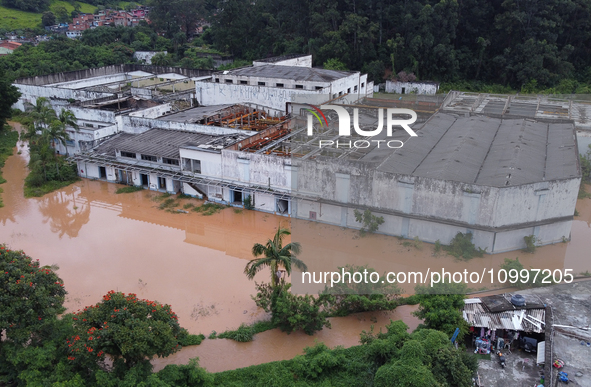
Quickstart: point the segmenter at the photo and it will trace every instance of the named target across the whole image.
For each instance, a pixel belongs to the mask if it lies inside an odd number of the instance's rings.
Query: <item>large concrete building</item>
[[[525,247],[523,236],[534,235],[539,244],[555,243],[569,238],[581,176],[573,124],[534,121],[523,119],[504,119],[443,113],[437,113],[417,130],[418,137],[406,139],[403,147],[394,151],[387,148],[367,148],[353,160],[329,154],[333,149],[317,154],[314,160],[305,159],[292,163],[298,170],[297,181],[291,189],[298,202],[294,216],[313,219],[346,227],[359,227],[354,215],[355,209],[367,210],[384,217],[385,222],[379,229],[383,233],[447,244],[458,232],[472,233],[474,244],[490,252],[501,252]]]
[[[242,207],[247,197],[254,209],[353,228],[361,227],[355,219],[354,210],[368,210],[385,219],[378,232],[446,244],[459,232],[472,232],[474,244],[493,253],[524,248],[524,236],[534,235],[540,245],[570,239],[570,230],[581,176],[575,131],[586,132],[585,114],[573,114],[578,104],[540,100],[533,104],[514,97],[449,93],[441,106],[422,101],[415,108],[406,101],[368,99],[366,75],[313,68],[307,55],[256,61],[252,66],[216,73],[193,70],[132,65],[118,66],[18,80],[16,84],[23,94],[16,107],[23,108],[40,96],[48,97],[56,109],[68,108],[76,114],[81,130],[73,131],[67,152],[75,155],[81,177],[138,185],[164,192],[180,192]],[[357,108],[361,130],[375,129],[383,109],[404,107],[418,111],[418,121],[412,126],[419,136],[411,138],[405,130],[395,130],[389,139],[384,132],[376,137],[339,135],[337,114],[326,113],[326,125],[314,123],[312,136],[308,130],[308,111],[299,104],[303,98],[314,105],[338,105],[352,113]],[[380,146],[378,141],[397,140],[405,145],[396,149]],[[321,140],[335,145],[360,141],[368,146],[318,146]]]

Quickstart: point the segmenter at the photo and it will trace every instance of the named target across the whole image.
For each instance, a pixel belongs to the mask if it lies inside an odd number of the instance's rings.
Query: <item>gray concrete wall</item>
[[[55,106],[61,103],[53,103],[62,100],[74,99],[75,100],[84,101],[113,96],[109,93],[103,93],[80,90],[76,90],[47,86],[40,86],[16,84],[15,85],[21,93],[21,96],[17,102],[12,107],[24,111],[26,103],[36,104],[36,98],[43,97],[48,98],[51,104]]]
[[[306,67],[311,68],[312,66],[312,55],[306,55],[304,56],[299,56],[294,58],[290,58],[275,62],[253,61],[253,66],[269,65],[292,66]]]
[[[305,194],[317,195],[327,201],[346,202],[359,206],[385,209],[415,216],[437,218],[465,224],[486,227],[503,227],[521,223],[536,222],[549,219],[572,216],[575,208],[580,178],[501,188],[472,185],[449,181],[392,174],[377,171],[370,165],[361,163],[345,162],[336,163],[332,160],[304,162],[298,161],[298,186],[291,188]],[[348,200],[342,200],[343,188],[337,186],[339,174],[349,175]]]
[[[126,64],[124,65],[115,65],[89,69],[58,73],[51,74],[47,75],[24,78],[20,78],[15,81],[15,84],[34,85],[45,85],[49,84],[73,81],[95,77],[106,76],[121,73],[137,71],[142,71],[155,74],[172,73],[181,74],[188,77],[196,77],[210,75],[214,72],[212,70],[188,69],[173,67],[148,65],[132,64]]]
[[[241,133],[242,134],[255,134],[256,132],[242,130],[229,128],[217,127],[197,124],[176,122],[172,121],[138,117],[124,116],[118,116],[117,118],[120,122],[118,130],[129,133],[142,133],[152,128],[171,129],[182,130],[207,134],[218,134],[216,135]]]
[[[287,102],[292,102],[296,95],[327,94],[329,89],[326,89],[316,92],[316,91],[259,86],[228,84],[210,82],[196,82],[196,97],[200,104],[205,106],[210,105],[226,104],[230,101],[233,103],[247,103],[260,105],[285,112]]]

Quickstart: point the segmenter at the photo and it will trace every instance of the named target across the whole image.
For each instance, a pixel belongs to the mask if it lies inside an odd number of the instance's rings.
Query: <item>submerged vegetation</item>
[[[270,321],[260,321],[254,323],[250,325],[245,324],[241,324],[238,329],[234,330],[229,330],[220,334],[216,334],[215,338],[224,338],[229,339],[240,342],[248,342],[253,340],[254,335],[268,330],[274,329],[277,327]]]
[[[199,213],[205,216],[209,216],[217,213],[226,208],[226,206],[218,203],[210,202],[206,202],[200,206],[196,206],[192,208],[192,211]]]
[[[453,238],[448,246],[444,246],[443,249],[449,254],[459,259],[467,260],[471,259],[475,257],[482,257],[487,249],[477,248],[472,241],[473,233],[465,233],[458,232],[454,238]]]
[[[124,187],[117,189],[115,193],[118,194],[127,193],[131,193],[141,191],[145,189],[141,186],[127,186],[125,187]]]
[[[373,215],[370,210],[365,210],[363,213],[355,208],[354,212],[355,220],[363,225],[360,230],[360,235],[364,236],[368,233],[375,233],[378,229],[380,225],[384,223],[384,218],[380,216]]]

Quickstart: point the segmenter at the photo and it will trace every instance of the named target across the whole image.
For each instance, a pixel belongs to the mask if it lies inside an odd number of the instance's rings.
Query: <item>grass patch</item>
[[[169,193],[162,193],[164,194],[153,196],[152,195],[152,200],[155,201],[163,201],[163,200],[168,198],[172,195]]]
[[[193,197],[189,195],[183,193],[179,193],[181,194],[178,194],[177,198],[180,199],[193,199]]]
[[[28,12],[2,6],[0,6],[0,28],[11,31],[21,29],[27,29],[41,26],[42,13]],[[59,6],[64,6],[69,14],[75,9],[68,1],[52,1],[49,8],[50,11]],[[81,7],[80,12],[93,14],[97,7],[90,4],[83,3],[79,3]]]
[[[205,216],[209,216],[219,212],[223,209],[227,207],[226,206],[216,203],[209,202],[199,206],[197,206],[192,209],[194,211],[200,213]]]
[[[243,212],[243,209],[239,208],[235,208],[233,209],[234,213],[239,214]]]
[[[591,277],[591,271],[590,273],[587,269],[587,271],[583,272],[580,273],[580,276],[585,277]]]
[[[62,181],[50,181],[46,182],[40,186],[34,187],[29,186],[25,185],[24,190],[24,196],[27,198],[36,197],[40,197],[48,193],[58,190],[74,183],[80,180],[80,178],[70,180]]]
[[[255,334],[276,328],[270,321],[261,321],[255,323],[251,325],[241,324],[239,328],[235,330],[227,331],[217,335],[216,338],[224,338],[229,339],[240,342],[247,342],[252,341]]]
[[[183,205],[183,209],[188,210],[196,206],[192,203],[185,203],[187,204]]]
[[[418,250],[422,250],[423,246],[423,242],[420,240],[418,236],[417,236],[411,240],[406,240],[402,242],[402,245],[405,247],[413,247]]]
[[[4,130],[0,131],[0,184],[7,182],[2,176],[2,169],[4,166],[6,159],[13,154],[13,149],[16,145],[19,137],[18,132],[12,130],[7,126]],[[0,197],[0,207],[3,207],[4,205]],[[0,193],[4,191],[0,187]]]
[[[186,333],[184,334],[180,334],[179,337],[179,344],[184,347],[185,346],[200,345],[203,340],[205,340],[205,336],[203,334],[195,335]]]
[[[121,188],[117,189],[115,193],[118,194],[126,193],[130,193],[144,190],[145,189],[141,186],[128,186]]]
[[[178,201],[173,198],[166,198],[158,207],[159,209],[164,210],[168,209],[172,209],[180,204]]]

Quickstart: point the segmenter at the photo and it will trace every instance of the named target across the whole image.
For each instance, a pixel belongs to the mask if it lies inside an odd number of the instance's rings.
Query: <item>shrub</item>
[[[206,337],[202,334],[196,335],[190,334],[184,329],[182,329],[180,333],[179,333],[177,337],[180,345],[183,346],[199,345],[205,338]]]
[[[316,297],[308,295],[302,296],[293,294],[289,292],[289,284],[284,287],[278,287],[273,296],[272,307],[272,324],[283,331],[289,333],[299,330],[303,330],[306,334],[311,335],[316,331],[321,330],[326,326],[330,328],[330,323],[327,319],[328,313],[324,311],[326,308],[331,296],[323,295]]]
[[[254,205],[252,203],[252,197],[250,194],[246,196],[244,200],[244,208],[248,210],[250,210],[254,209]]]
[[[437,256],[441,252],[442,246],[440,240],[436,240],[434,247],[434,255]]]
[[[356,221],[363,224],[363,226],[360,230],[361,236],[365,235],[366,232],[373,233],[377,231],[380,225],[384,223],[384,218],[373,215],[370,210],[366,210],[362,213],[358,210],[354,210],[354,214]]]
[[[525,242],[526,246],[526,248],[522,251],[530,253],[534,253],[536,249],[536,245],[537,239],[534,235],[530,235],[528,236],[524,236],[523,238]]]
[[[217,338],[224,338],[231,339],[238,342],[248,342],[252,341],[255,333],[254,328],[243,323],[239,327],[237,330],[231,331],[227,331],[217,335]]]
[[[391,310],[398,306],[398,297],[401,292],[400,288],[393,284],[389,284],[384,276],[379,276],[375,270],[366,266],[359,266],[347,265],[344,267],[338,267],[337,272],[342,274],[341,281],[335,284],[331,287],[326,286],[322,294],[330,294],[334,296],[328,300],[328,310],[331,316],[344,316],[354,313],[369,311],[386,310]],[[353,278],[353,274],[357,272],[362,274],[369,280],[358,283],[348,280],[347,273]],[[372,272],[377,274],[372,276]],[[374,283],[374,278],[377,278]]]
[[[472,242],[472,233],[468,233],[464,234],[459,231],[452,240],[449,245],[444,247],[447,253],[457,258],[462,258],[466,260],[472,259],[474,257],[482,257],[486,251],[486,249],[477,248]]]

